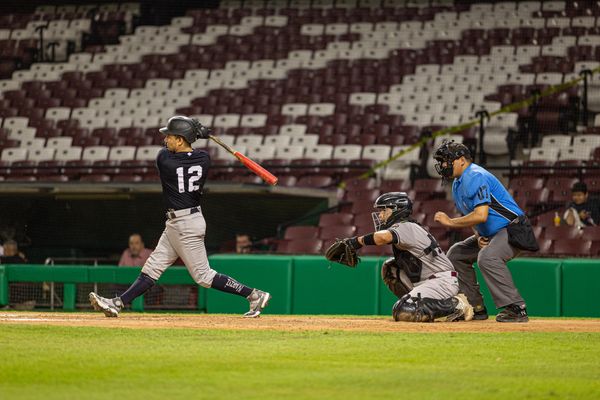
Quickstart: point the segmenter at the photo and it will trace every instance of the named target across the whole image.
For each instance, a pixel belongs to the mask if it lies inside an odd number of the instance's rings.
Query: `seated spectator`
[[[119,261],[118,266],[143,266],[149,256],[153,251],[145,247],[145,245],[140,234],[135,233],[130,235],[129,240],[129,247],[123,251],[122,255]]]
[[[27,260],[24,254],[18,250],[18,245],[16,241],[12,240],[6,240],[3,245],[3,254],[0,258],[0,264],[13,264],[26,263]]]
[[[240,254],[251,253],[253,250],[253,243],[249,234],[243,233],[239,233],[241,234],[236,234],[236,253]]]
[[[600,221],[600,208],[597,202],[588,198],[588,194],[587,185],[583,182],[576,182],[571,189],[572,193],[572,201],[567,205],[567,209],[563,216],[563,220],[565,220],[568,225],[582,228],[586,226],[596,226]]]

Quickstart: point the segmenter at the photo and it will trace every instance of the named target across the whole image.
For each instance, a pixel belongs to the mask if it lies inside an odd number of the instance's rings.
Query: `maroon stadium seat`
[[[276,251],[286,254],[321,254],[323,246],[323,241],[320,239],[308,238],[310,239],[298,239],[287,242]]]
[[[523,177],[517,177],[510,180],[509,184],[509,188],[514,190],[516,192],[523,188],[536,189],[542,189],[544,186],[544,179],[539,177],[532,177],[527,176]]]
[[[339,238],[346,238],[354,236],[356,232],[356,227],[352,225],[335,225],[331,226],[326,226],[322,227],[319,236],[322,240],[327,240]]]
[[[314,226],[292,226],[285,229],[284,239],[287,240],[308,239],[311,238],[318,238],[319,232],[319,228]]]
[[[309,176],[305,176],[300,178],[297,183],[297,187],[303,187],[324,188],[331,187],[334,183],[332,177],[325,175],[311,175]]]
[[[279,186],[286,187],[293,187],[295,186],[297,182],[297,178],[294,176],[287,176],[283,175],[285,176],[278,176],[278,181],[277,185]]]
[[[319,220],[319,227],[335,226],[344,225],[349,225],[353,223],[353,214],[347,213],[326,213],[320,215]]]
[[[357,202],[361,201],[371,203],[369,204],[374,204],[375,200],[379,197],[380,193],[378,189],[368,189],[364,190],[349,190],[345,192],[344,200],[353,202]]]
[[[555,240],[553,244],[553,253],[557,255],[574,256],[590,256],[592,242],[590,240],[572,239],[561,239],[559,240]]]
[[[88,174],[90,175],[85,175],[80,177],[80,181],[82,182],[86,182],[101,183],[110,182],[111,179],[109,175],[103,174]]]
[[[383,180],[380,185],[381,193],[392,192],[405,191],[409,189],[410,187],[410,183],[409,181],[397,180]]]
[[[547,226],[544,230],[543,238],[550,239],[555,241],[559,241],[565,239],[575,239],[581,237],[581,232],[578,228],[574,227],[562,227],[564,226],[557,227],[551,226]]]
[[[442,185],[442,179],[433,179],[416,179],[413,186],[418,198],[427,199],[437,197],[445,197],[445,189]]]
[[[423,202],[420,208],[420,211],[426,214],[435,214],[435,212],[440,211],[444,212],[447,214],[455,214],[456,210],[453,202],[451,201],[439,199],[434,199],[436,200],[431,200]]]
[[[541,189],[526,189],[519,191],[516,197],[524,200],[526,206],[536,206],[544,204],[548,201],[549,191],[546,187]]]
[[[570,192],[571,188],[579,179],[567,177],[549,177],[546,182],[545,187],[552,191],[559,190],[565,190]]]

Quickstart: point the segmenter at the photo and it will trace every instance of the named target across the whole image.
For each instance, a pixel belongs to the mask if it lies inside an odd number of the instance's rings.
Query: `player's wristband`
[[[349,238],[347,243],[354,249],[360,249],[362,246],[358,240],[358,237],[354,236],[356,237]]]
[[[399,242],[399,238],[396,232],[391,230],[388,230],[388,232],[390,232],[392,236],[392,239],[391,244],[398,244]]]
[[[376,245],[374,238],[374,233],[369,233],[371,234],[364,235],[363,238],[363,243],[366,245]]]

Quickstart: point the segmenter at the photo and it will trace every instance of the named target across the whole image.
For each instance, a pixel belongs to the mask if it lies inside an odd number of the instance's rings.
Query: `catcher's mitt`
[[[353,268],[357,265],[360,260],[354,247],[348,243],[351,239],[338,239],[325,251],[325,257],[330,261],[336,262]]]

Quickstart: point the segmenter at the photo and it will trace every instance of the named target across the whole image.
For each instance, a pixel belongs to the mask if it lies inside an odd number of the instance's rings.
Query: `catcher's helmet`
[[[464,144],[455,142],[453,141],[444,141],[434,154],[434,158],[437,162],[435,168],[438,174],[444,178],[448,179],[452,177],[453,171],[452,162],[460,157],[465,156],[470,159],[472,158],[469,149]],[[447,163],[445,167],[441,166],[444,162]]]
[[[375,201],[374,208],[382,210],[388,208],[392,209],[392,214],[383,222],[379,217],[379,212],[373,212],[372,216],[376,232],[377,231],[388,228],[396,222],[408,219],[412,212],[412,202],[406,192],[389,192],[379,196]]]
[[[179,136],[183,137],[190,145],[195,142],[201,132],[201,130],[206,128],[201,125],[198,121],[188,117],[184,116],[173,116],[167,121],[167,126],[159,129],[160,133],[167,135],[167,134]]]

